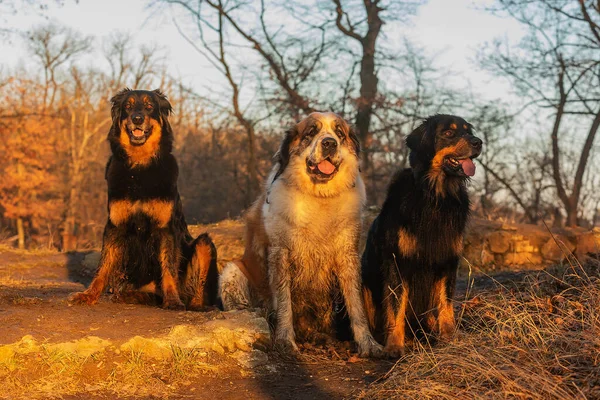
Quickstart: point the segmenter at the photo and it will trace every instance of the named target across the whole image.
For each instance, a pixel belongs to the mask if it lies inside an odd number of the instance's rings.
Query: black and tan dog
[[[374,221],[370,229],[362,261],[363,293],[371,327],[375,332],[375,337],[385,341],[385,352],[394,358],[404,352],[407,323],[415,331],[421,329],[439,334],[443,340],[451,337],[455,328],[452,300],[460,255],[462,251],[464,230],[469,214],[470,204],[466,188],[467,179],[475,174],[473,159],[480,154],[483,142],[472,134],[472,126],[460,117],[448,115],[436,115],[429,118],[408,136],[406,142],[410,150],[410,168],[399,171],[392,181],[380,214]]]
[[[105,227],[101,257],[97,273],[87,291],[73,295],[72,302],[94,304],[109,283],[117,293],[155,286],[154,291],[162,297],[163,308],[197,310],[213,304],[216,298],[218,274],[216,262],[216,250],[208,234],[203,234],[193,240],[187,228],[177,187],[178,167],[172,152],[173,133],[168,118],[173,109],[166,97],[159,90],[149,91],[124,89],[111,99],[113,124],[108,136],[112,152],[106,168],[106,178],[108,185],[108,220]]]
[[[297,350],[296,341],[320,341],[336,335],[336,314],[333,307],[341,301],[345,303],[354,337],[361,355],[378,357],[383,350],[370,333],[362,302],[360,287],[360,263],[358,249],[365,195],[365,188],[359,172],[359,142],[347,122],[334,113],[312,113],[289,130],[282,142],[264,192],[249,210],[246,216],[245,252],[242,259],[226,265],[220,277],[220,293],[225,310],[266,305],[275,312],[277,321],[275,334],[277,346],[287,350]]]

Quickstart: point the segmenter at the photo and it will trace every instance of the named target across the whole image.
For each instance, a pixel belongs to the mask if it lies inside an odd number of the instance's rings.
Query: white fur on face
[[[351,142],[349,138],[342,142],[336,133],[336,126],[340,121],[339,117],[332,113],[311,113],[309,118],[317,119],[320,125],[320,130],[312,139],[310,144],[299,153],[290,148],[290,161],[281,175],[284,180],[307,194],[311,194],[317,197],[335,197],[356,186],[359,179],[359,161],[358,157],[351,148]],[[317,163],[323,160],[321,142],[326,138],[332,138],[338,143],[336,155],[329,157],[333,164],[338,166],[338,170],[328,182],[314,182],[307,170],[307,160]],[[300,123],[298,129],[306,129]],[[295,144],[297,149],[301,144]]]

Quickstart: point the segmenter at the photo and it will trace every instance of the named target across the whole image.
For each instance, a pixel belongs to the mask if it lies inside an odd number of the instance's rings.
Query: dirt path
[[[189,342],[190,337],[175,337],[173,331],[190,332],[199,337],[206,334],[206,341],[215,340],[212,335],[228,323],[229,316],[217,311],[205,313],[167,311],[156,307],[113,303],[107,295],[97,306],[70,306],[67,301],[69,294],[83,289],[90,279],[90,272],[80,267],[86,253],[27,253],[0,249],[0,383],[0,398],[37,398],[60,397],[68,399],[163,398],[185,399],[189,398],[250,399],[325,399],[354,397],[393,366],[391,361],[375,361],[359,359],[342,344],[327,348],[305,347],[296,359],[285,358],[277,353],[231,348],[225,342],[214,346],[225,351],[197,351],[179,344]],[[477,277],[472,291],[493,286],[495,279],[505,283],[520,276],[515,273],[505,273],[492,277]],[[458,283],[458,298],[463,297],[468,285],[464,279]],[[125,347],[141,339],[160,343],[139,342],[153,347]],[[148,358],[152,349],[169,353]],[[260,319],[245,315],[250,325]],[[169,340],[178,345],[169,347],[160,347]],[[257,347],[258,340],[250,347]]]

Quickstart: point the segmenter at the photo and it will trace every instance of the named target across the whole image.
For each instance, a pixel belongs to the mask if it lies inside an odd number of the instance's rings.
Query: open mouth
[[[130,130],[129,131],[130,140],[132,144],[143,144],[146,140],[149,133],[149,131],[146,131],[139,127],[135,127],[134,129]]]
[[[464,158],[448,157],[445,160],[445,165],[453,171],[471,177],[475,175],[476,167],[473,160],[476,156]]]
[[[307,165],[307,172],[312,176],[320,180],[325,181],[331,179],[335,174],[338,171],[339,165],[336,166],[329,158],[327,158],[317,163],[307,159],[306,163]]]

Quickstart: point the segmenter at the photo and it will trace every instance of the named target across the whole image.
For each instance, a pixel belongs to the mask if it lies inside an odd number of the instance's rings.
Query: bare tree
[[[576,226],[582,188],[587,165],[594,140],[600,124],[600,11],[598,5],[590,1],[546,0],[498,0],[495,12],[506,13],[526,26],[529,32],[516,50],[499,41],[484,54],[483,65],[491,70],[509,78],[515,85],[520,94],[529,97],[531,107],[536,107],[542,111],[551,110],[552,122],[549,127],[552,173],[556,192],[567,214],[566,225]],[[565,176],[565,163],[562,157],[569,144],[559,139],[566,134],[564,127],[568,124],[572,130],[586,131],[584,142],[576,162],[576,167],[570,177]]]
[[[177,24],[177,26],[182,36],[192,45],[194,49],[208,60],[225,78],[231,90],[231,100],[232,113],[245,132],[247,140],[248,155],[247,168],[247,183],[244,189],[246,196],[246,206],[250,205],[258,194],[260,183],[256,154],[256,137],[255,128],[256,122],[247,116],[241,105],[241,89],[228,59],[225,40],[224,9],[221,0],[211,5],[216,12],[216,25],[208,20],[209,16],[201,14],[201,7],[194,9],[191,4],[181,1],[168,1],[183,7],[195,17],[200,46],[187,36]],[[208,29],[216,35],[217,43],[213,47],[208,41],[204,32]]]
[[[65,27],[60,26],[51,23],[51,24],[40,26],[34,29],[26,35],[29,50],[40,62],[43,68],[45,83],[43,98],[43,109],[46,110],[54,105],[55,98],[59,85],[56,74],[60,66],[68,62],[83,53],[89,50],[92,39],[89,37],[81,37],[73,31]]]

